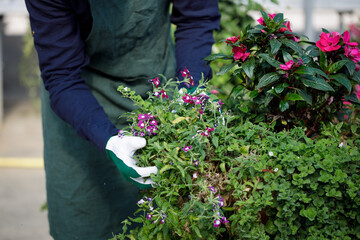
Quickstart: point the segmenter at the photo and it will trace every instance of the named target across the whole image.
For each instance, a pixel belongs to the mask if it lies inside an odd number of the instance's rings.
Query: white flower
[[[278,168],[276,168],[275,167],[274,172],[277,172],[278,170]]]
[[[271,150],[269,153],[269,157],[270,155],[272,157],[274,154]]]
[[[142,199],[138,201],[138,204],[141,205],[145,202],[144,199]]]
[[[196,172],[193,174],[193,178],[197,179],[198,175],[198,173]]]
[[[124,91],[128,91],[128,88],[126,87],[125,86]]]
[[[345,143],[341,142],[340,143],[338,146],[339,148],[344,146],[344,144]]]

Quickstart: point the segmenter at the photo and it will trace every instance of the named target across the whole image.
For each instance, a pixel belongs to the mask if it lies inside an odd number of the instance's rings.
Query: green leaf
[[[316,216],[317,216],[317,211],[315,207],[311,206],[306,209],[302,209],[300,212],[300,216],[301,215],[307,218],[311,221],[314,221]]]
[[[359,85],[360,83],[360,71],[358,71],[354,73],[352,77],[354,81],[356,81]]]
[[[342,84],[347,89],[350,94],[352,87],[350,80],[345,76],[347,75],[340,73],[335,75],[330,75],[331,80],[332,79],[335,79],[338,83]]]
[[[244,155],[248,155],[249,151],[250,145],[246,146],[241,146],[239,150],[240,153]]]
[[[318,90],[325,91],[334,91],[334,90],[324,79],[320,78],[310,77],[310,76],[307,78],[302,78],[301,80],[302,82],[305,86],[313,88]]]
[[[281,100],[279,106],[280,110],[283,112],[287,110],[288,108],[289,110],[289,105],[287,101],[283,100]]]
[[[333,73],[341,69],[349,60],[342,60],[337,62],[336,62],[330,65],[329,66],[328,71],[329,73]]]
[[[219,147],[218,146],[218,137],[215,136],[212,138],[212,142],[215,148]]]
[[[262,11],[261,10],[261,14],[263,18],[264,22],[268,27],[271,20],[269,16],[266,12]]]
[[[308,104],[312,105],[312,97],[306,92],[300,89],[296,89],[298,93]]]
[[[285,62],[290,62],[288,61],[293,60],[292,56],[286,51],[282,51],[283,58]]]
[[[179,117],[177,118],[171,122],[174,124],[176,124],[186,119],[185,117]]]
[[[326,73],[319,69],[305,66],[303,65],[304,66],[300,66],[295,72],[295,73],[300,74],[302,74],[316,76],[316,74],[318,74],[322,76],[327,79],[329,79],[328,75]]]
[[[277,72],[273,72],[271,73],[265,74],[264,76],[260,78],[259,82],[256,88],[259,89],[268,85],[271,83],[272,83],[276,81],[280,78],[279,74],[275,73]]]
[[[269,54],[260,54],[258,55],[262,58],[272,66],[278,68],[279,68],[281,63],[276,60],[272,57],[269,56]]]
[[[222,75],[226,73],[230,70],[236,65],[238,64],[235,62],[233,62],[233,63],[222,66],[218,73],[215,75]]]
[[[249,96],[250,98],[254,98],[258,96],[259,94],[258,90],[254,90],[250,92]]]
[[[255,60],[253,57],[243,63],[242,66],[243,69],[246,75],[251,79],[255,78],[254,77],[255,61]]]
[[[274,38],[275,39],[271,39],[270,42],[271,50],[271,54],[275,55],[279,50],[282,44],[281,42]]]
[[[220,168],[222,172],[226,173],[225,161],[224,163],[223,161],[220,165]]]
[[[301,56],[303,55],[304,51],[302,47],[296,42],[292,40],[286,39],[281,39],[280,41],[285,45],[290,48],[296,52]]]
[[[282,84],[279,84],[279,85],[275,87],[275,91],[277,94],[281,94],[279,93],[283,92],[284,88],[285,89]]]
[[[347,61],[349,62],[345,64],[345,65],[349,72],[349,73],[351,77],[354,73],[356,68],[356,66],[355,62],[351,61]]]
[[[232,59],[232,56],[223,54],[224,53],[215,53],[217,54],[212,54],[208,56],[205,58],[203,59],[207,61],[212,61],[218,59],[224,59],[224,58],[228,59]]]
[[[274,96],[273,94],[269,93],[267,93],[265,99],[264,105],[267,106],[268,106],[269,103],[273,100]]]
[[[175,168],[171,165],[166,165],[162,168],[161,169],[159,172],[161,174],[166,171]]]
[[[289,93],[285,96],[285,100],[295,101],[300,100],[304,100],[300,95],[293,93]]]
[[[324,71],[328,70],[327,69],[327,61],[326,54],[320,49],[319,48],[320,58],[319,57],[320,68]]]
[[[284,20],[283,13],[278,13],[278,15],[277,13],[273,19],[276,23],[279,23],[283,21]]]

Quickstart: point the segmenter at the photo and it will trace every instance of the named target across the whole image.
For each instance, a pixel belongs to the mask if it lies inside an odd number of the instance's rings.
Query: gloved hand
[[[105,148],[106,155],[112,160],[113,160],[123,177],[127,180],[133,183],[140,188],[145,189],[153,188],[154,182],[149,178],[151,173],[157,174],[158,169],[154,166],[150,167],[139,167],[136,165],[138,161],[133,158],[135,151],[146,146],[146,140],[140,137],[124,136],[112,136],[108,141]]]

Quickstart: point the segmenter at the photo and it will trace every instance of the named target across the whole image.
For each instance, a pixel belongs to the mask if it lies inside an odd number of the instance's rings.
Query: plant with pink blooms
[[[354,92],[356,84],[360,84],[360,53],[358,43],[350,41],[350,35],[348,31],[341,33],[323,31],[316,42],[309,42],[306,36],[294,33],[290,26],[290,20],[284,19],[283,14],[268,14],[262,11],[262,17],[257,20],[258,25],[250,26],[235,36],[226,39],[225,43],[232,48],[232,56],[220,53],[210,55],[206,60],[211,61],[219,59],[226,61],[232,60],[223,66],[217,74],[221,75],[233,71],[232,78],[237,80],[237,84],[227,98],[226,102],[229,107],[236,110],[238,114],[250,119],[255,123],[263,121],[273,125],[278,131],[296,126],[306,127],[308,136],[318,133],[321,122],[331,122],[344,109],[343,98],[356,106],[360,106]]]

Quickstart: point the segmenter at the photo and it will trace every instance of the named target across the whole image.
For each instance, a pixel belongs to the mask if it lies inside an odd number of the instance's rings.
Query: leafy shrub
[[[145,101],[128,88],[118,87],[122,95],[133,100],[140,107],[135,111],[126,115],[132,124],[128,130],[129,134],[144,136],[149,144],[138,153],[139,166],[156,165],[160,173],[151,177],[156,184],[156,188],[142,192],[142,197],[138,203],[139,208],[135,216],[124,221],[124,231],[113,239],[315,239],[347,239],[360,238],[359,197],[359,140],[342,139],[341,134],[342,124],[324,127],[322,137],[315,140],[308,138],[302,128],[295,127],[290,130],[278,132],[265,123],[255,124],[223,108],[221,100],[213,95],[207,96],[198,92],[194,94],[180,93],[173,87],[175,80],[166,81],[166,86],[160,86],[158,79],[153,79],[154,90]],[[129,231],[128,227],[132,222],[141,223],[142,226]]]

